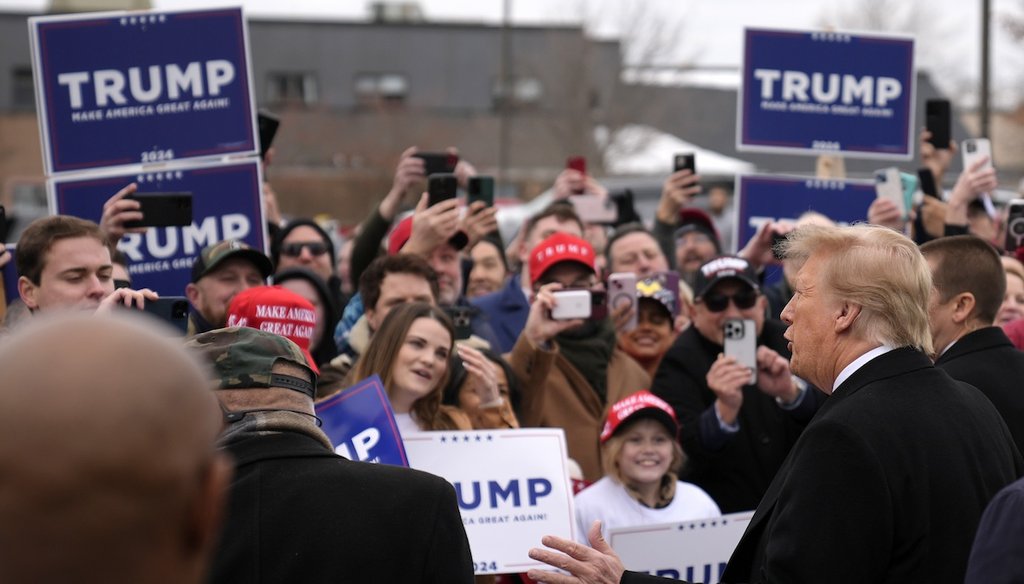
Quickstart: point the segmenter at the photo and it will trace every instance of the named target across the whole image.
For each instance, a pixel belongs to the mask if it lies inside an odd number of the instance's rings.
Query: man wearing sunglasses
[[[693,325],[681,334],[662,360],[651,390],[672,405],[683,426],[680,440],[689,460],[684,472],[685,479],[706,490],[725,513],[754,509],[806,423],[812,417],[820,402],[820,395],[791,374],[788,361],[790,354],[783,336],[785,324],[766,317],[767,300],[762,293],[754,268],[745,259],[733,256],[721,256],[704,263],[695,274],[695,302],[690,311]],[[757,383],[750,384],[750,371],[733,357],[723,354],[724,326],[728,320],[752,320],[756,336]]]
[[[347,302],[341,292],[341,282],[336,273],[336,256],[333,242],[327,232],[312,219],[294,219],[275,234],[271,247],[271,259],[275,267],[274,274],[293,268],[303,268],[311,271],[324,281],[331,295],[331,302],[340,310]],[[332,329],[335,323],[328,323]]]

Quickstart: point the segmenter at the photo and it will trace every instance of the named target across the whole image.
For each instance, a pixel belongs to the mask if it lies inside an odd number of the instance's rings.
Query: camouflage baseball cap
[[[185,344],[187,348],[197,351],[212,367],[219,381],[219,389],[239,389],[277,387],[295,390],[305,394],[311,398],[315,396],[316,375],[309,366],[300,348],[293,342],[281,336],[249,327],[229,327],[196,335]],[[281,360],[309,371],[311,382],[301,378],[274,373],[273,368]]]
[[[229,239],[204,247],[193,264],[191,281],[194,283],[210,273],[220,264],[230,258],[237,257],[251,261],[257,268],[265,279],[273,273],[273,265],[269,258],[261,252],[252,248],[244,242],[234,239]]]

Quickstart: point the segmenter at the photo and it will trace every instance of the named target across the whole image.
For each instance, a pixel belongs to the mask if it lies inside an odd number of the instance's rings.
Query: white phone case
[[[551,318],[554,320],[568,320],[589,318],[591,314],[591,295],[589,290],[566,290],[553,292],[556,304],[551,311]]]
[[[992,166],[991,151],[991,144],[989,140],[985,138],[979,138],[977,139],[967,139],[962,142],[961,147],[964,169],[968,168],[976,162],[979,158],[987,156],[990,160],[981,168],[988,168]]]
[[[751,372],[750,384],[757,384],[757,362],[756,358],[757,342],[756,325],[752,319],[727,319],[723,325],[724,341],[723,346],[725,356],[736,358],[737,362],[748,367]]]
[[[903,186],[898,167],[891,167],[875,171],[875,179],[876,197],[888,199],[894,203],[900,210],[902,216],[907,217],[903,193]]]

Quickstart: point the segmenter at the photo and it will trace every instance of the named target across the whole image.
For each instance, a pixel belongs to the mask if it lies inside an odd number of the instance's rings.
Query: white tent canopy
[[[634,124],[622,127],[610,136],[607,128],[600,127],[595,130],[595,138],[600,145],[610,140],[610,144],[604,149],[604,168],[607,173],[613,175],[657,175],[666,176],[672,172],[672,162],[676,153],[692,152],[696,154],[696,165],[699,173],[709,175],[731,175],[755,172],[754,164],[699,147],[675,136],[645,125]]]

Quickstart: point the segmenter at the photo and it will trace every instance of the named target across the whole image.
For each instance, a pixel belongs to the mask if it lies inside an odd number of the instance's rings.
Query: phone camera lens
[[[1024,219],[1015,219],[1010,223],[1009,227],[1009,231],[1015,236],[1024,236]]]

